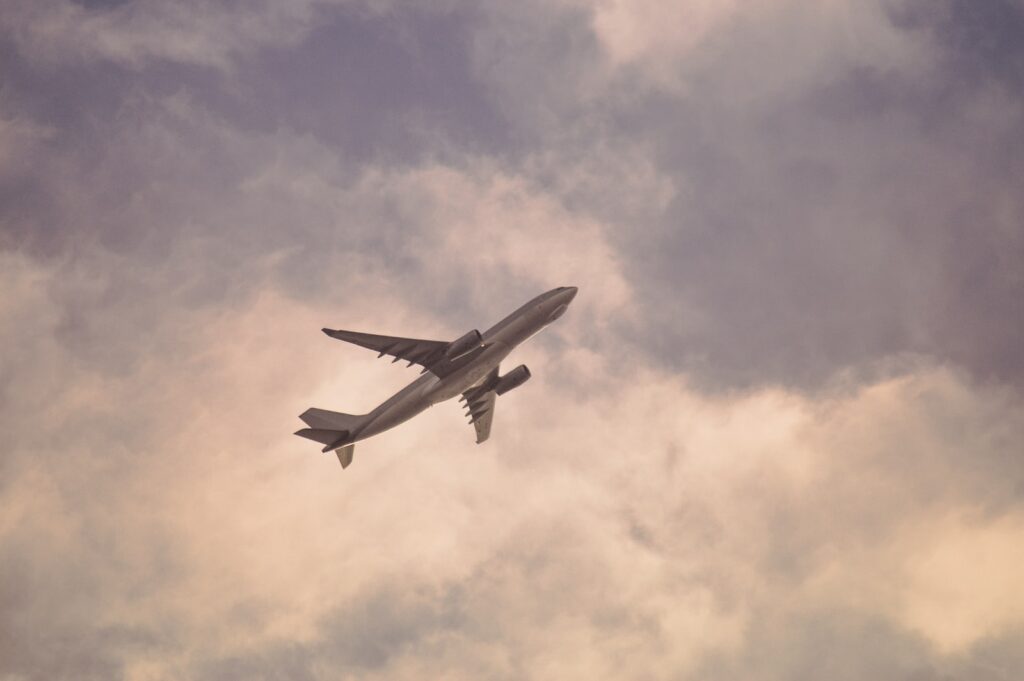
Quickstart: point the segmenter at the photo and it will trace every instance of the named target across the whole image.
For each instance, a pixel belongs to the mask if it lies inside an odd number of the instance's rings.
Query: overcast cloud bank
[[[1014,679],[1024,674],[1024,489],[1022,145],[1024,124],[1024,9],[1019,2],[917,2],[443,3],[427,8],[398,2],[162,3],[45,1],[0,9],[0,580],[0,677],[7,679],[335,678]],[[363,412],[414,376],[321,336],[322,325],[443,339],[492,322],[535,293],[560,284],[581,287],[571,314],[516,353],[536,378],[501,401],[492,441],[479,448],[454,407],[441,407],[371,442],[346,472],[290,434],[308,405]]]

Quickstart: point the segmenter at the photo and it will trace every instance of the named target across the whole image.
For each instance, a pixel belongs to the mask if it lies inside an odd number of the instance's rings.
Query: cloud
[[[708,387],[733,388],[778,382],[813,390],[840,368],[868,365],[880,357],[915,351],[955,362],[983,377],[1020,383],[1019,338],[1012,302],[1021,284],[1011,264],[1021,258],[1015,186],[1022,170],[1004,150],[1016,148],[1020,133],[1020,91],[989,79],[962,79],[959,70],[975,48],[970,42],[954,51],[922,29],[899,32],[891,23],[883,31],[900,51],[875,62],[867,52],[843,49],[846,30],[860,31],[859,10],[831,13],[837,3],[814,17],[825,22],[805,31],[816,40],[841,42],[790,52],[796,20],[781,9],[724,34],[718,49],[705,51],[697,63],[680,62],[691,88],[685,96],[669,101],[649,98],[618,116],[651,142],[657,173],[676,189],[668,208],[616,243],[638,265],[631,275],[643,299],[653,301],[647,314],[652,323],[639,340],[674,367],[696,374]],[[875,23],[886,21],[886,13],[871,10]]]
[[[577,3],[450,6],[436,12],[291,4],[257,9],[198,3],[188,11],[144,4],[97,8],[51,3],[1,13],[10,68],[0,122],[0,358],[0,674],[16,678],[597,678],[601,677],[787,679],[815,676],[1012,679],[1020,675],[1024,607],[1018,589],[1024,481],[1016,294],[1019,288],[1019,81],[994,58],[1014,56],[1012,41],[983,42],[997,17],[953,2],[937,8],[832,2],[808,12],[789,3],[670,6]],[[535,293],[559,284],[581,287],[570,314],[509,358],[531,366],[535,379],[500,402],[492,440],[478,448],[456,409],[441,406],[359,447],[347,471],[291,434],[307,406],[365,412],[414,376],[319,334],[322,325],[441,338],[485,327]]]
[[[801,87],[803,83],[847,67],[851,62],[896,70],[920,59],[919,48],[893,25],[882,2],[854,3],[840,0],[818,3],[813,9],[794,2],[714,2],[688,0],[665,3],[643,2],[598,2],[592,3],[592,25],[614,70],[624,70],[626,76],[639,79],[648,87],[698,95],[694,85],[703,80],[709,67],[721,78],[743,78],[746,92],[734,92],[736,105],[748,104]],[[770,54],[772,61],[741,75],[723,64],[736,49]]]
[[[1024,529],[1017,518],[981,524],[960,518],[952,518],[929,542],[930,546],[914,557],[910,568],[912,588],[904,597],[906,603],[904,617],[913,628],[924,632],[944,650],[958,650],[978,640],[980,633],[993,633],[1021,623],[1024,603],[1014,596],[1019,577],[1007,568],[1019,562]],[[963,561],[963,556],[972,556],[970,563]]]
[[[149,61],[164,59],[178,62],[227,69],[235,56],[263,46],[294,44],[305,34],[314,18],[314,3],[305,1],[263,4],[240,15],[226,5],[205,1],[168,4],[151,2],[118,4],[108,7],[92,8],[66,0],[46,0],[6,10],[2,26],[25,53],[43,62],[58,66],[82,60],[104,59],[138,69]]]
[[[1022,609],[1007,593],[1016,573],[1006,571],[1019,540],[1021,472],[1006,464],[1020,436],[1019,399],[1001,388],[972,383],[959,374],[929,367],[822,403],[773,389],[738,398],[710,398],[651,368],[616,368],[613,353],[579,363],[565,345],[535,344],[520,352],[538,379],[501,403],[493,446],[478,448],[455,411],[440,408],[357,449],[357,465],[345,471],[289,434],[294,415],[311,403],[354,408],[385,394],[399,370],[318,337],[323,308],[268,289],[229,308],[173,308],[161,331],[172,354],[139,347],[131,373],[81,365],[74,385],[104,384],[88,394],[51,385],[35,404],[49,404],[45,422],[76,435],[62,440],[5,407],[5,428],[17,446],[5,472],[3,537],[9,617],[26,624],[12,630],[7,672],[37,674],[49,643],[34,631],[63,631],[58,657],[75,665],[74,649],[95,636],[88,663],[136,676],[290,674],[318,679],[341,670],[367,678],[421,677],[449,668],[453,675],[604,676],[629,669],[657,678],[727,661],[739,676],[786,679],[784,659],[757,672],[765,623],[779,617],[786,654],[807,656],[821,626],[850,649],[851,669],[857,648],[881,636],[908,641],[911,669],[955,669],[944,655],[972,656],[992,639],[1021,625]],[[23,264],[5,269],[29,307],[53,308],[46,282],[63,275]],[[371,307],[353,300],[345,317],[380,314],[414,321],[422,315],[397,298]],[[24,350],[61,368],[77,350],[49,341]],[[968,549],[984,559],[971,568],[953,558]],[[14,375],[22,382],[39,378],[30,360]],[[559,361],[571,362],[575,383],[561,384]],[[49,598],[11,599],[13,593],[36,593],[49,584]],[[952,629],[928,614],[937,606],[957,625]],[[59,602],[63,617],[47,622]]]

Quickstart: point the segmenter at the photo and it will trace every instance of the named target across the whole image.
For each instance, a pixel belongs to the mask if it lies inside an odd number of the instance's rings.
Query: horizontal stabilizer
[[[317,442],[326,445],[324,452],[329,451],[342,444],[349,436],[349,432],[344,430],[304,428],[294,434]]]
[[[298,417],[312,429],[325,430],[345,430],[351,432],[355,430],[363,419],[363,416],[354,415],[314,408],[310,408]]]

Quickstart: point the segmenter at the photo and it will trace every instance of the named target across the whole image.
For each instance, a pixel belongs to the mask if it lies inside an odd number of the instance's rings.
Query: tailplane
[[[315,408],[310,408],[298,417],[312,429],[329,430],[345,430],[353,433],[363,421],[366,416],[355,415]]]
[[[353,436],[358,428],[365,421],[365,416],[354,415],[314,408],[310,408],[299,417],[310,427],[299,430],[294,434],[325,445],[322,450],[324,453],[335,450],[342,467],[346,468],[352,463],[354,450]]]
[[[306,428],[298,431],[294,434],[302,437],[324,444],[323,452],[335,451],[343,468],[347,468],[353,460],[354,442],[348,442],[351,436],[348,430],[338,430]]]
[[[349,431],[343,430],[304,428],[294,434],[325,445],[324,452],[326,452],[343,445],[350,435]]]

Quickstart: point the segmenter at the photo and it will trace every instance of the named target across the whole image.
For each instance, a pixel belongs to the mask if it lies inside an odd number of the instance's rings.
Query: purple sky
[[[679,0],[512,2],[37,0],[0,5],[0,569],[0,679],[657,679],[751,681],[870,679],[1009,681],[1024,677],[1024,3],[1019,0]],[[581,287],[570,314],[515,353],[535,379],[499,401],[492,439],[479,448],[453,403],[361,445],[349,470],[292,434],[307,406],[363,413],[416,376],[320,335],[323,326],[446,340],[489,325],[534,294],[561,284]]]

